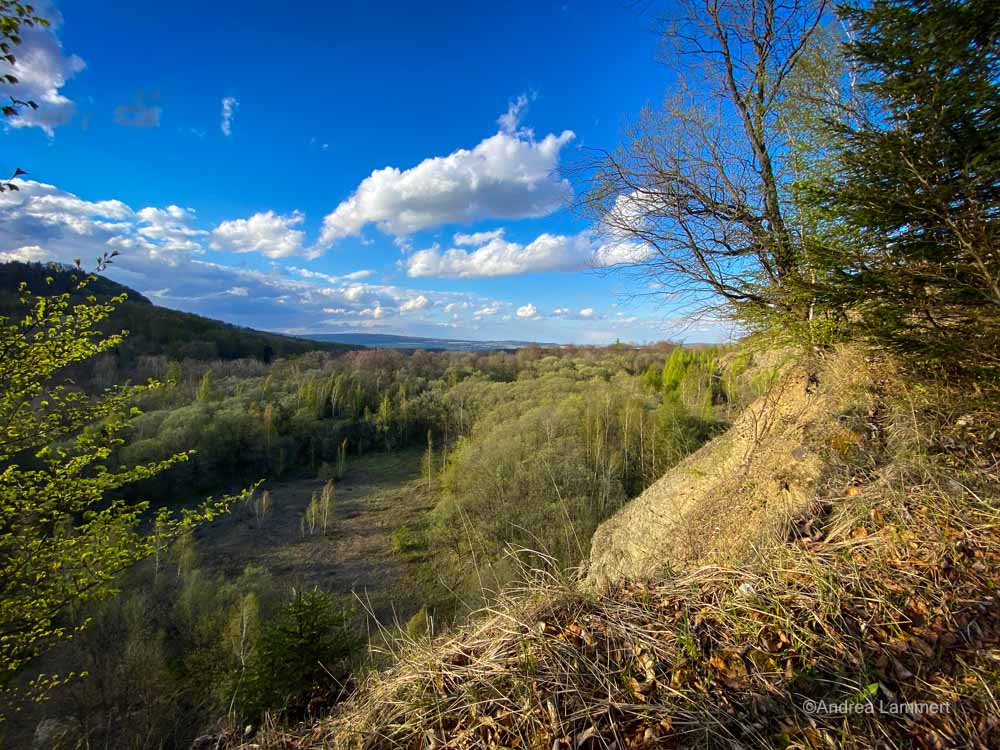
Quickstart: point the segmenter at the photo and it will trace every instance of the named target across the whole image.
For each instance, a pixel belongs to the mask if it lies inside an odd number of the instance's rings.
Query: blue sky
[[[579,188],[566,170],[587,146],[613,148],[622,127],[648,102],[658,102],[670,81],[656,59],[655,17],[630,3],[388,4],[161,3],[65,1],[41,10],[58,21],[50,31],[30,31],[18,53],[19,94],[37,99],[39,112],[5,124],[4,170],[27,169],[21,192],[0,194],[0,259],[90,259],[110,248],[122,253],[110,275],[164,304],[245,325],[287,332],[363,331],[474,338],[511,338],[588,343],[673,337],[704,340],[724,338],[726,329],[702,324],[684,329],[670,303],[643,295],[651,289],[633,275],[609,268],[642,256],[644,249],[606,236],[568,208]]]

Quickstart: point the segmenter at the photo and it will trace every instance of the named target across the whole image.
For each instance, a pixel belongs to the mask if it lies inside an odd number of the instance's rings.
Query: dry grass
[[[734,565],[770,548],[786,534],[790,520],[809,510],[818,490],[835,477],[836,467],[865,441],[867,416],[873,406],[876,381],[887,378],[886,367],[867,359],[857,348],[842,347],[822,358],[785,364],[775,385],[738,415],[730,429],[677,465],[621,511],[600,526],[593,537],[588,580],[597,586],[623,577],[656,579],[666,571],[683,572],[705,565]]]
[[[372,674],[332,718],[288,732],[270,732],[257,737],[260,748],[539,748],[545,750],[607,748],[1000,748],[1000,488],[988,410],[957,415],[947,400],[910,391],[891,405],[876,392],[868,441],[823,488],[823,497],[764,558],[737,568],[703,567],[685,575],[645,583],[622,581],[600,591],[585,591],[545,576],[507,598],[464,629],[429,646],[414,644],[389,673]],[[859,707],[844,713],[810,710],[810,701]],[[937,713],[915,712],[916,703],[941,707]]]

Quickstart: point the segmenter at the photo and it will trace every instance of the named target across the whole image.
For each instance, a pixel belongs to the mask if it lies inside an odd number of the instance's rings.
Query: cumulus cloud
[[[235,116],[235,110],[239,107],[239,102],[235,97],[227,96],[222,99],[221,104],[221,120],[220,129],[224,136],[230,136],[232,132],[232,122]]]
[[[480,319],[495,316],[503,308],[500,302],[495,302],[484,306],[474,311],[473,315],[476,319]]]
[[[301,253],[305,235],[303,231],[295,228],[303,223],[305,217],[299,210],[287,215],[280,215],[272,211],[255,213],[250,218],[224,221],[212,231],[212,248],[239,253],[258,252],[270,258],[279,258]]]
[[[5,124],[14,127],[38,127],[52,137],[55,128],[68,122],[75,112],[74,102],[60,92],[66,82],[86,67],[84,61],[76,55],[65,55],[55,31],[61,22],[61,16],[54,8],[45,12],[51,23],[48,28],[34,27],[21,27],[22,43],[12,50],[16,58],[15,65],[10,65],[7,61],[0,62],[0,75],[14,75],[18,80],[16,84],[4,87],[4,94],[23,101],[35,101],[38,105],[38,109],[24,108],[18,116],[5,119]]]
[[[420,295],[403,302],[399,309],[403,312],[406,312],[420,310],[425,308],[430,304],[430,300],[424,295]]]
[[[146,103],[144,94],[140,91],[135,102],[119,104],[115,110],[115,122],[123,127],[152,128],[159,126],[163,108],[155,104],[158,98],[156,94],[151,95],[153,103]]]
[[[537,272],[579,271],[588,268],[612,266],[636,261],[648,256],[648,251],[635,243],[621,242],[601,243],[595,234],[589,231],[574,235],[543,234],[527,244],[504,240],[502,230],[474,235],[456,235],[456,244],[474,246],[472,250],[456,247],[444,250],[438,245],[413,253],[406,261],[407,274],[412,277],[476,278],[501,276]]]
[[[19,192],[0,192],[0,215],[3,219],[8,236],[19,236],[26,240],[20,245],[43,245],[37,240],[62,231],[81,236],[95,237],[127,230],[135,220],[135,213],[122,201],[110,200],[91,202],[60,190],[51,185],[28,180],[18,181]]]
[[[26,262],[39,262],[47,259],[47,254],[45,250],[39,246],[35,245],[27,245],[5,252],[0,252],[0,262],[11,262],[15,261]]]
[[[470,149],[460,149],[447,156],[429,158],[409,169],[390,167],[374,171],[362,181],[354,193],[325,217],[318,247],[324,249],[343,237],[360,235],[365,227],[374,224],[382,231],[400,237],[421,230],[452,223],[466,223],[491,218],[515,219],[545,216],[565,205],[572,192],[569,182],[556,176],[560,151],[575,135],[569,129],[558,135],[550,134],[538,141],[529,131],[499,132]]]
[[[121,251],[107,275],[168,306],[263,329],[300,333],[333,330],[365,329],[433,336],[462,329],[465,336],[474,338],[479,327],[494,326],[493,335],[507,331],[502,319],[528,322],[542,317],[532,303],[517,309],[508,302],[465,292],[449,292],[366,282],[372,271],[365,269],[337,275],[275,263],[267,270],[231,266],[206,260],[204,252],[215,240],[215,233],[200,228],[194,210],[176,205],[133,208],[118,200],[89,201],[50,185],[26,180],[19,182],[20,192],[0,193],[0,260],[71,262],[79,257],[87,268],[104,252],[115,248]]]
[[[580,317],[585,318],[591,318],[595,316],[595,311],[591,308],[584,308],[579,311]]]
[[[147,207],[139,210],[136,214],[139,221],[137,232],[142,238],[157,242],[159,247],[167,251],[200,254],[204,252],[199,240],[208,233],[190,226],[195,217],[194,211],[174,205],[165,208]]]

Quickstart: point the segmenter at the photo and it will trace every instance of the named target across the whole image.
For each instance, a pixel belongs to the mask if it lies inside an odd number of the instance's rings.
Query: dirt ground
[[[257,492],[271,491],[271,510],[259,527],[249,507],[237,507],[228,515],[197,532],[198,554],[206,568],[235,577],[249,564],[264,566],[277,581],[289,587],[318,588],[350,598],[355,609],[372,615],[382,623],[404,622],[421,605],[405,582],[409,567],[420,561],[412,554],[393,554],[390,535],[402,526],[422,526],[435,500],[419,476],[422,452],[418,449],[392,454],[372,454],[348,460],[345,476],[335,484],[334,521],[327,533],[303,536],[300,524],[313,492],[320,492],[325,482],[314,478],[264,484]]]

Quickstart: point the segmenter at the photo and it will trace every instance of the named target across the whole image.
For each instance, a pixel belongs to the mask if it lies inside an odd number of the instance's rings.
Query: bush
[[[426,545],[424,539],[407,526],[402,526],[391,533],[390,540],[391,551],[395,554],[403,554],[410,551],[423,548]]]
[[[301,716],[312,699],[318,697],[326,704],[338,694],[349,658],[356,648],[357,640],[348,627],[350,612],[337,607],[333,595],[317,590],[306,592],[297,592],[292,600],[262,631],[255,661],[251,669],[244,713],[248,719],[255,719],[268,710],[276,710],[292,716]]]

